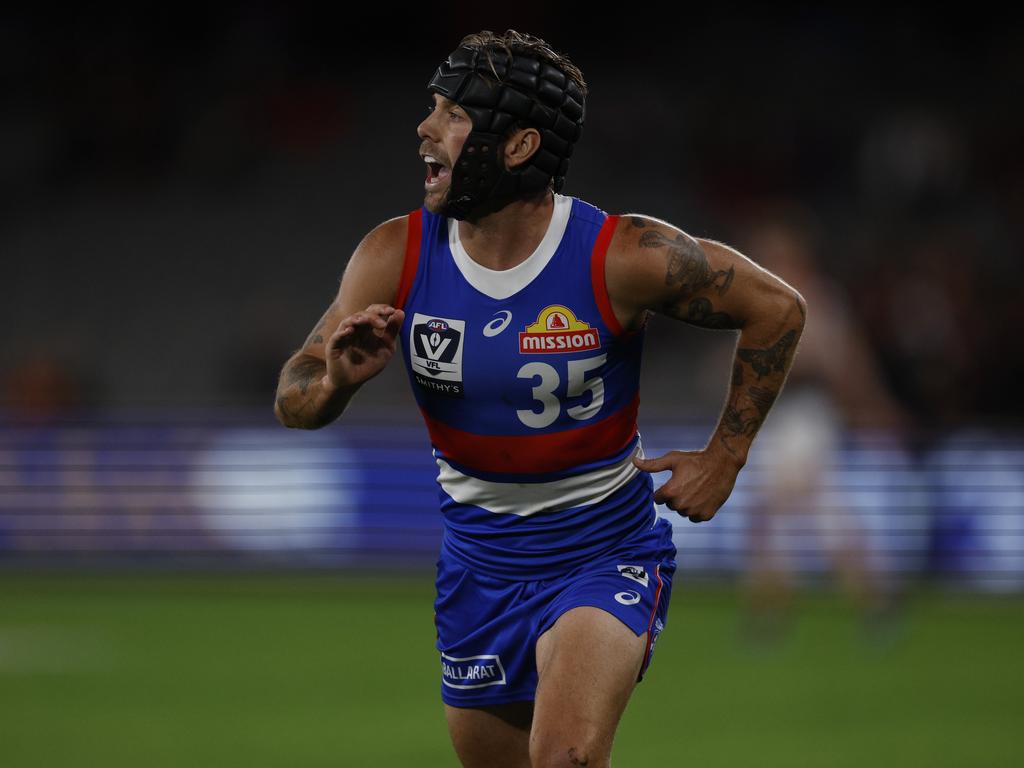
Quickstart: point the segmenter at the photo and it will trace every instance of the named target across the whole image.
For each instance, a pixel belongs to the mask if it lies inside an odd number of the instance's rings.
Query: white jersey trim
[[[448,219],[449,246],[456,265],[466,280],[477,290],[494,299],[506,299],[517,293],[531,283],[545,268],[557,249],[565,233],[572,207],[572,198],[554,192],[554,207],[548,228],[542,240],[533,253],[523,262],[507,270],[492,270],[477,263],[468,254],[462,244],[459,235],[458,220]]]
[[[512,514],[523,517],[543,512],[557,512],[575,507],[599,503],[630,481],[641,471],[632,464],[633,457],[645,458],[639,438],[634,451],[619,462],[582,474],[550,482],[530,483],[496,482],[479,479],[464,474],[435,454],[436,461],[440,469],[438,481],[445,492],[458,503],[476,506],[496,514]]]

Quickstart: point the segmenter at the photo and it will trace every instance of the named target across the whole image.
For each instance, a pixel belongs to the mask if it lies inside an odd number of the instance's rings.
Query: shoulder
[[[605,268],[608,290],[613,300],[627,314],[646,308],[656,308],[665,298],[669,274],[691,260],[691,254],[701,251],[697,241],[681,229],[663,220],[643,214],[630,213],[619,215],[609,244]]]
[[[366,234],[355,248],[348,262],[346,272],[356,268],[361,269],[368,269],[378,274],[399,273],[402,268],[407,248],[411,215],[407,214],[389,219],[377,225]]]
[[[414,218],[411,213],[389,219],[377,225],[366,234],[356,247],[346,265],[342,281],[342,293],[356,296],[355,305],[365,306],[374,303],[388,304],[392,302],[398,290],[405,262],[409,234],[410,220]]]
[[[609,258],[629,259],[639,257],[643,251],[678,243],[697,243],[694,239],[677,226],[658,218],[642,214],[629,213],[616,216],[618,220],[609,247]]]
[[[556,201],[567,206],[571,217],[588,223],[600,227],[605,223],[607,215],[601,208],[581,198],[555,193],[555,197]]]
[[[386,220],[373,228],[364,236],[352,255],[352,259],[372,257],[377,261],[386,261],[397,260],[400,265],[404,257],[408,233],[410,214],[406,214]]]

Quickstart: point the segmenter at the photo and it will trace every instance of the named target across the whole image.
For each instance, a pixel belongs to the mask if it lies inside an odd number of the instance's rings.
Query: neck
[[[547,189],[541,197],[530,200],[516,201],[495,212],[474,221],[463,220],[458,223],[459,237],[466,252],[473,260],[482,266],[497,271],[510,269],[525,261],[536,249],[544,237],[553,214],[554,200],[552,193]]]

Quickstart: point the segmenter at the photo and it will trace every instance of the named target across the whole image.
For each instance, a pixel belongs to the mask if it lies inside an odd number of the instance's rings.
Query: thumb
[[[405,317],[404,311],[400,309],[396,309],[391,315],[384,330],[385,335],[393,339],[397,337]]]
[[[657,458],[642,458],[634,457],[633,462],[635,466],[644,471],[649,472],[659,472],[670,468],[672,463],[670,455],[665,455]]]

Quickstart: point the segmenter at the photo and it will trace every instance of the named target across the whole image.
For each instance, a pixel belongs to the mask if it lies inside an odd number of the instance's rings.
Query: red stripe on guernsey
[[[422,208],[410,213],[408,217],[408,228],[406,250],[401,277],[396,296],[392,306],[397,309],[403,308],[413,284],[417,271],[421,248],[422,230]]]
[[[647,633],[648,637],[644,658],[641,667],[640,677],[642,677],[650,662],[650,657],[653,644],[653,636],[652,634],[653,626],[660,600],[660,594],[662,590],[663,583],[660,574],[660,566],[656,566],[656,576],[658,584],[651,613],[648,624],[648,629]]]
[[[607,290],[605,270],[607,251],[618,221],[620,217],[616,215],[608,215],[598,235],[592,252],[591,265],[593,292],[604,323],[616,337],[622,334],[622,329],[614,313]]]
[[[558,471],[613,455],[626,447],[636,434],[636,422],[639,400],[638,394],[632,402],[617,412],[597,422],[583,427],[545,434],[516,436],[490,436],[471,433],[445,424],[432,418],[425,410],[421,409],[433,444],[445,457],[468,468],[484,472],[523,474],[542,473]]]

